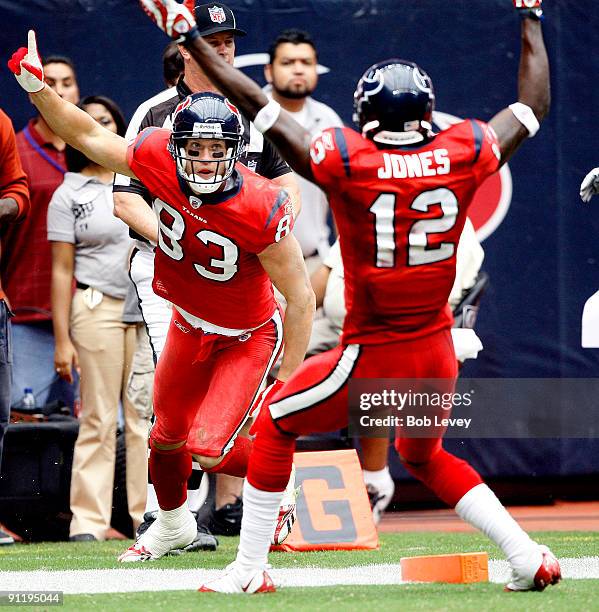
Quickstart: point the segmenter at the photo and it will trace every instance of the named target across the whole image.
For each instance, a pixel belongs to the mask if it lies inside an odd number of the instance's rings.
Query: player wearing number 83
[[[100,126],[84,112],[65,101],[45,85],[34,34],[30,30],[28,48],[15,52],[8,65],[54,132],[98,164],[142,182],[152,194],[159,223],[159,234],[153,290],[173,304],[173,314],[164,350],[157,366],[154,388],[155,423],[150,436],[150,471],[160,508],[157,519],[119,560],[134,561],[159,558],[173,549],[187,547],[197,535],[197,523],[186,504],[187,482],[192,470],[192,454],[205,470],[241,476],[246,474],[252,440],[237,436],[254,405],[259,405],[264,396],[258,393],[284,342],[285,349],[275,389],[302,363],[309,338],[315,303],[299,245],[292,234],[293,208],[285,191],[236,162],[242,151],[242,123],[237,109],[218,93],[196,93],[184,99],[174,112],[173,131],[148,127],[128,146],[125,140]],[[288,301],[284,325],[273,292],[273,283]],[[281,521],[288,525],[294,510],[292,483],[289,502],[281,508]]]
[[[273,316],[276,309],[271,283],[257,255],[290,233],[293,223],[293,211],[287,194],[269,181],[234,163],[242,152],[242,123],[235,109],[216,93],[192,94],[180,104],[173,121],[173,131],[146,127],[128,150],[128,165],[157,198],[154,205],[159,222],[159,248],[156,253],[154,292],[172,303],[194,327],[231,336],[260,327]],[[174,156],[177,172],[171,163]]]
[[[359,81],[354,97],[355,119],[360,132],[335,127],[310,140],[303,128],[265,96],[249,78],[222,61],[200,37],[191,14],[173,0],[139,0],[147,14],[169,35],[179,38],[209,77],[274,144],[294,170],[326,191],[337,224],[344,267],[347,311],[341,346],[307,360],[261,410],[244,491],[244,510],[238,556],[224,576],[202,586],[200,591],[251,592],[274,590],[265,568],[270,538],[281,497],[290,472],[297,435],[336,430],[347,425],[348,380],[354,378],[446,379],[451,388],[456,375],[456,360],[450,335],[451,315],[446,304],[455,274],[456,247],[473,194],[484,179],[503,165],[526,138],[535,134],[550,105],[549,68],[541,28],[541,0],[514,1],[522,17],[518,101],[496,114],[489,123],[469,119],[438,134],[432,132],[433,86],[427,74],[414,63],[394,58],[370,67]],[[462,517],[494,540],[507,556],[512,572],[509,590],[541,589],[560,580],[559,563],[547,549],[528,538],[471,466],[443,449],[441,437],[412,438],[399,426],[395,444],[405,467]]]

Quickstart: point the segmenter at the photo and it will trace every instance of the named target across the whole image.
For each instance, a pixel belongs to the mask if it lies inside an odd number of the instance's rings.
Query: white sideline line
[[[0,572],[0,584],[3,590],[58,590],[70,594],[81,594],[150,591],[196,590],[200,584],[219,575],[222,570],[172,570],[151,569],[146,567],[137,569],[110,569],[59,571]],[[284,587],[313,587],[343,585],[402,585],[400,565],[382,564],[339,568],[284,568],[271,570],[271,575],[276,585]],[[599,579],[599,557],[561,558],[562,575],[566,579]],[[490,560],[489,565],[489,577],[491,582],[503,583],[508,581],[510,573],[507,561]]]

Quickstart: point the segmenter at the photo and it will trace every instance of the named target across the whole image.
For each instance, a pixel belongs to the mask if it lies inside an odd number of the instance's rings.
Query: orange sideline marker
[[[271,548],[271,550],[292,551],[353,550],[378,548],[378,534],[372,518],[372,513],[363,479],[361,467],[356,450],[345,450],[295,453],[294,458],[296,469],[296,485],[301,487],[297,503],[297,519],[289,536],[281,546]]]
[[[449,554],[401,558],[402,581],[425,582],[462,583],[488,582],[488,556],[486,552]]]

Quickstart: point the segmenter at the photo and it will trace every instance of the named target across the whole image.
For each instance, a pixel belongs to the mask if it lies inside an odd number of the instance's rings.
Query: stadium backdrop
[[[599,288],[599,202],[584,206],[578,196],[579,183],[588,170],[599,164],[597,141],[599,17],[594,0],[546,0],[545,36],[552,67],[552,111],[537,137],[526,144],[511,162],[512,196],[505,220],[484,240],[485,266],[492,283],[483,301],[477,328],[486,348],[477,361],[469,363],[463,373],[478,377],[582,378],[599,376],[599,351],[580,348],[580,317],[585,300]],[[437,95],[437,109],[455,116],[489,119],[495,112],[515,100],[520,25],[507,0],[227,0],[248,36],[238,42],[237,55],[242,56],[249,75],[262,81],[261,61],[270,41],[281,29],[293,26],[309,30],[317,42],[321,64],[330,70],[321,77],[316,97],[334,107],[346,122],[351,125],[352,93],[362,71],[370,64],[393,55],[411,59],[423,66],[433,78]],[[160,56],[167,40],[140,11],[135,0],[0,0],[0,58],[7,59],[12,51],[25,43],[28,27],[37,31],[41,54],[64,53],[76,61],[82,95],[105,94],[117,100],[129,118],[137,104],[162,88]],[[592,438],[585,440],[483,440],[449,441],[448,445],[469,458],[486,476],[545,476],[587,474],[599,471],[599,442]],[[0,70],[0,104],[19,130],[34,111],[6,68]],[[544,404],[531,398],[523,409],[531,419],[544,412]],[[499,200],[497,187],[491,195],[491,209]],[[514,408],[505,406],[506,419]]]

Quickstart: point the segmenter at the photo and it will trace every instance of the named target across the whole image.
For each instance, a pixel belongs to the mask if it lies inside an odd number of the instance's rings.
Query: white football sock
[[[383,469],[375,471],[370,471],[363,469],[363,475],[364,481],[366,485],[371,485],[375,487],[380,490],[384,490],[388,488],[393,482],[387,465]]]
[[[455,506],[456,513],[464,520],[481,531],[499,546],[503,551],[512,567],[518,568],[529,564],[531,555],[538,554],[538,546],[518,524],[501,503],[494,493],[486,484],[482,483],[474,487],[463,496]]]
[[[269,550],[276,526],[279,509],[284,492],[271,492],[259,490],[251,485],[246,478],[244,482],[243,497],[243,512],[240,539],[236,561],[236,569],[241,575],[257,568],[264,567],[267,563]]]
[[[177,508],[169,511],[159,509],[159,513],[157,519],[160,521],[160,525],[169,530],[180,530],[188,521],[191,514],[186,502]]]

